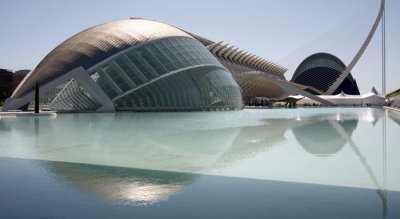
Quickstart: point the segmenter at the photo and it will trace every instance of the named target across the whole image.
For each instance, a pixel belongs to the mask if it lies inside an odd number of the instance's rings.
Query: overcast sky
[[[289,81],[295,68],[304,57],[295,57],[299,48],[315,45],[319,38],[324,42],[324,37],[338,38],[334,33],[336,29],[346,32],[338,35],[363,37],[366,32],[365,26],[359,26],[354,15],[370,10],[361,16],[369,17],[362,20],[372,22],[379,8],[379,0],[248,0],[244,1],[226,0],[203,0],[199,1],[179,0],[82,0],[78,1],[70,0],[0,0],[0,25],[1,29],[0,40],[0,68],[5,68],[13,70],[26,69],[33,69],[55,47],[71,36],[87,28],[106,22],[133,17],[142,17],[158,20],[178,27],[216,41],[224,41],[270,60],[284,65],[290,68],[285,75]],[[387,34],[387,91],[400,88],[400,61],[399,57],[400,49],[400,0],[386,0],[387,4],[386,20]],[[358,83],[361,93],[369,92],[374,85],[380,92],[381,88],[381,33],[379,28],[364,56],[352,72]],[[330,45],[339,51],[336,55],[348,65],[350,55],[354,57],[355,51],[349,45],[360,47],[363,40],[349,38],[349,43],[335,42]],[[350,25],[354,24],[354,31],[339,27],[346,23]],[[296,60],[291,63],[287,60]]]

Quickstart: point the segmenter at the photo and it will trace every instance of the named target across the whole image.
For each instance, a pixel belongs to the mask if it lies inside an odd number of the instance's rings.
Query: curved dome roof
[[[46,83],[77,67],[81,66],[86,69],[91,67],[103,60],[125,49],[145,42],[162,38],[174,36],[183,36],[193,38],[193,37],[181,30],[173,26],[152,20],[135,18],[133,19],[119,20],[99,25],[85,30],[73,36],[62,43],[53,50],[44,58],[30,75],[23,82],[24,86],[20,86],[12,96],[18,98],[34,89],[36,81],[42,84]]]
[[[324,92],[326,92],[329,88],[340,76],[342,72],[346,69],[346,65],[337,57],[331,54],[327,53],[316,53],[306,58],[298,67],[292,77],[291,81],[297,83],[315,88]],[[339,93],[343,91],[348,94],[359,94],[358,87],[354,79],[350,73],[344,82],[335,90],[333,94]]]
[[[294,80],[301,74],[309,69],[322,66],[324,67],[328,67],[338,71],[343,71],[346,67],[346,65],[337,57],[331,54],[327,53],[317,53],[308,57],[304,60],[302,62],[296,70],[292,78],[292,80]]]

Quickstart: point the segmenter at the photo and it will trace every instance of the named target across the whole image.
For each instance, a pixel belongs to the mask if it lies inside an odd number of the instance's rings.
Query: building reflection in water
[[[319,156],[329,156],[337,153],[343,148],[346,143],[346,139],[342,138],[335,128],[331,123],[333,121],[337,122],[350,136],[357,127],[358,120],[354,119],[350,120],[342,120],[338,121],[315,118],[306,121],[302,121],[306,124],[293,128],[292,131],[298,142],[308,153]]]
[[[69,183],[82,190],[101,197],[102,198],[119,204],[143,206],[156,204],[167,200],[172,196],[177,194],[183,189],[194,182],[197,176],[193,174],[150,170],[104,166],[59,162],[44,162],[45,166],[48,170],[56,175],[56,179],[63,183]]]
[[[387,113],[389,118],[400,126],[400,118],[399,113],[395,112],[388,111]]]
[[[387,207],[385,184],[379,182],[366,158],[351,137],[361,119],[375,125],[381,117],[386,121],[385,114],[379,110],[370,110],[359,116],[337,113],[285,119],[273,118],[265,119],[259,125],[234,127],[230,124],[223,126],[212,120],[200,123],[188,116],[176,123],[172,117],[155,119],[153,114],[144,114],[131,120],[129,114],[107,114],[95,115],[81,114],[60,116],[56,119],[36,118],[24,118],[10,126],[4,119],[0,120],[1,133],[11,133],[17,129],[19,135],[24,135],[29,142],[33,139],[26,137],[35,129],[34,139],[35,145],[22,153],[27,158],[60,161],[64,162],[45,162],[47,168],[58,176],[85,191],[96,194],[107,199],[129,204],[140,205],[154,204],[168,199],[196,181],[197,176],[189,173],[206,173],[211,169],[222,168],[256,156],[273,148],[282,146],[287,140],[284,133],[291,131],[299,145],[309,154],[325,157],[333,156],[348,146],[358,158],[376,188],[377,193],[381,200],[385,216]],[[389,118],[395,121],[399,117],[389,114]],[[20,152],[20,147],[14,150]]]
[[[297,142],[306,152],[316,156],[331,156],[337,153],[346,145],[347,141],[337,130],[332,124],[332,121],[336,121],[342,127],[349,136],[356,130],[359,120],[369,121],[374,125],[384,114],[375,110],[369,110],[360,115],[348,114],[343,114],[337,113],[303,117],[275,119],[265,119],[262,125],[241,127],[239,132],[229,148],[221,157],[218,161],[215,167],[227,166],[239,161],[256,156],[259,153],[267,151],[282,144],[287,141],[285,134],[288,130],[293,132]]]

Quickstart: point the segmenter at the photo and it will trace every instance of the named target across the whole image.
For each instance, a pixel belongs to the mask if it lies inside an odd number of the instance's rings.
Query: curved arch
[[[296,81],[297,78],[303,73],[307,70],[312,68],[321,66],[328,67],[332,68],[336,70],[341,71],[345,70],[346,66],[338,57],[332,54],[319,52],[319,53],[312,54],[302,61],[295,71],[292,77],[291,81]],[[320,63],[323,62],[323,64]]]
[[[339,78],[336,79],[336,80],[329,88],[325,93],[325,94],[329,95],[333,93],[340,85],[350,73],[350,72],[354,67],[357,63],[365,51],[371,40],[383,16],[384,10],[385,0],[381,0],[380,9],[378,13],[378,15],[371,30],[368,35],[365,41],[359,50],[356,55],[347,67],[342,73]]]

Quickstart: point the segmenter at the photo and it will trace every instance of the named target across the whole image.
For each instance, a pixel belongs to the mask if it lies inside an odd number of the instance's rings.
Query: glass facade
[[[62,84],[51,90],[41,95],[39,99],[40,104],[40,108],[46,110],[53,110],[62,112],[75,111],[94,111],[101,106],[99,102],[94,98],[91,95],[87,90],[82,87],[78,81],[72,79],[67,82]],[[28,110],[34,110],[35,102],[36,101],[32,101],[29,105]]]
[[[197,40],[187,37],[170,37],[149,42],[140,46],[134,47],[99,64],[88,71],[89,75],[95,82],[113,102],[116,110],[149,111],[180,111],[203,110],[225,110],[240,109],[242,105],[242,98],[240,88],[228,70]],[[41,108],[59,111],[95,111],[102,106],[90,93],[81,86],[78,80],[73,79],[40,96]],[[32,101],[30,107],[31,109],[35,105]]]
[[[186,70],[161,79],[142,87],[119,98],[115,102],[116,110],[137,110],[150,111],[154,110],[161,111],[181,110],[185,111],[192,110],[199,110],[236,109],[241,108],[242,101],[239,87],[235,83],[234,79],[223,68],[210,66],[207,66]]]
[[[66,82],[62,84],[51,90],[44,93],[40,93],[39,102],[40,109],[49,110],[51,109],[51,104],[54,99],[63,89],[68,83],[69,82]],[[29,110],[33,111],[35,108],[35,100],[33,100],[28,106],[28,110]]]
[[[201,43],[194,39],[186,37],[170,37],[148,43],[125,52],[102,64],[89,72],[91,77],[114,103],[117,110],[159,111],[166,110],[170,111],[177,110],[202,110],[225,109],[236,109],[242,107],[242,103],[240,89],[231,75],[221,64]]]
[[[50,106],[53,110],[62,111],[93,111],[101,106],[97,100],[92,97],[90,93],[80,85],[78,81],[72,79],[56,97],[55,97]]]

